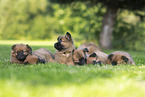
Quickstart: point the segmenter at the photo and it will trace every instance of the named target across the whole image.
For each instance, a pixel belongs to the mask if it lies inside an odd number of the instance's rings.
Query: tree
[[[145,10],[145,0],[132,0],[134,1],[130,0],[91,0],[89,1],[93,4],[98,4],[96,3],[101,2],[106,8],[106,13],[105,13],[103,18],[102,29],[100,33],[100,44],[102,48],[110,49],[112,44],[111,37],[112,39],[112,33],[114,25],[117,15],[120,15],[119,14],[119,13],[117,14],[118,10],[121,9],[126,10],[124,9],[132,11],[141,10],[141,11]],[[70,4],[74,2],[80,1],[84,2],[87,0],[53,0],[50,2],[55,2],[65,4],[67,3]],[[142,20],[144,16],[142,14],[136,13],[136,15],[140,16],[140,17]],[[87,1],[88,3],[88,0]]]
[[[98,1],[103,3],[103,4],[107,6],[107,8],[106,6],[107,10],[105,14],[103,19],[102,30],[100,34],[100,43],[102,48],[105,48],[110,49],[111,47],[111,39],[113,28],[114,23],[116,19],[117,14],[117,10],[120,8],[121,9],[125,9],[133,11],[136,10],[143,10],[145,7],[145,0],[134,0],[132,3],[132,0],[98,0]]]

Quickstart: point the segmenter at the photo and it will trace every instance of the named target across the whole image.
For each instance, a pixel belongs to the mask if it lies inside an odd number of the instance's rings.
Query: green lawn
[[[82,66],[68,66],[61,64],[56,64],[58,63],[52,64],[52,63],[33,65],[23,65],[21,66],[17,64],[10,64],[10,56],[11,46],[13,45],[7,45],[1,44],[0,47],[0,97],[143,97],[145,92],[144,86],[145,88],[145,51],[127,51],[131,54],[137,65],[137,66],[124,65],[122,66],[114,66],[114,67],[109,65],[100,67],[101,66],[96,65]],[[52,46],[48,46],[44,45],[38,46],[32,45],[32,49],[35,50],[41,48],[47,48],[53,52],[54,54],[55,50]],[[109,51],[104,51],[108,54],[112,52],[113,50]]]

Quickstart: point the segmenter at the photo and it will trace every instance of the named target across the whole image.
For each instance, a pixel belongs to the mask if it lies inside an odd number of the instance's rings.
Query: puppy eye
[[[67,42],[65,41],[61,39],[60,38],[60,42]]]
[[[63,40],[62,39],[62,38],[60,38],[59,41],[62,42],[67,42]]]

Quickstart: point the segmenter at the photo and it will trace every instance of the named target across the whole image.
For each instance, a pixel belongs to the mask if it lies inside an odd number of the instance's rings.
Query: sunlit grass
[[[10,45],[22,43],[24,44],[28,44],[32,46],[52,46],[55,42],[55,40],[40,40],[36,41],[35,39],[35,41],[31,40],[0,40],[0,45]]]
[[[3,97],[42,97],[97,97],[95,96],[100,97],[142,97],[144,96],[145,88],[144,90],[145,84],[145,82],[143,81],[138,81],[131,79],[128,78],[127,74],[123,74],[122,76],[102,79],[103,78],[98,79],[90,80],[82,84],[75,84],[69,83],[69,82],[58,85],[39,85],[35,86],[27,84],[23,81],[16,81],[18,80],[11,81],[13,80],[0,81],[1,86],[0,91],[0,96]],[[59,79],[58,82],[59,84]]]

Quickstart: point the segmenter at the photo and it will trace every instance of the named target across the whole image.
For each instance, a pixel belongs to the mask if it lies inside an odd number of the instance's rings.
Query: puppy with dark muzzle
[[[65,36],[59,36],[57,39],[57,41],[54,45],[54,46],[56,50],[55,55],[54,53],[55,59],[55,61],[61,64],[72,65],[74,65],[74,63],[72,59],[72,53],[73,49],[75,49],[74,43],[70,33],[68,31]]]
[[[94,65],[99,64],[101,66],[102,66],[101,63],[102,62],[98,60],[98,57],[96,53],[91,53],[93,54],[86,54],[87,58],[86,57],[87,61],[86,63],[87,65],[92,64]]]
[[[24,64],[35,64],[42,63],[55,62],[54,57],[54,56],[51,51],[48,51],[50,50],[43,48],[39,48],[41,49],[36,50],[33,52],[31,53],[33,54],[29,54],[26,59],[25,58]]]
[[[108,58],[110,61],[110,62],[113,66],[117,65],[124,64],[136,65],[133,59],[129,53],[121,51],[114,51],[116,52],[111,52],[113,53],[109,54]]]
[[[107,65],[105,64],[110,64],[110,61],[108,59],[108,54],[105,53],[101,51],[98,51],[94,52],[98,57],[96,61],[97,62],[99,62],[100,60],[101,63]]]
[[[73,50],[72,57],[73,61],[75,65],[82,65],[86,64],[87,60],[86,52],[89,52],[87,48],[82,49],[84,50],[75,49]]]
[[[85,43],[83,44],[79,47],[77,48],[81,50],[82,49],[87,48],[89,52],[85,53],[89,56],[94,56],[96,55],[97,58],[96,63],[97,65],[97,63],[102,64],[110,64],[110,62],[108,60],[108,55],[106,53],[102,52],[102,51],[99,46],[96,45],[96,44],[89,42],[91,43]],[[95,60],[94,58],[96,57],[92,58],[94,57],[87,57],[89,62],[89,58]],[[92,62],[91,60],[90,62]],[[93,54],[94,55],[92,55],[92,54]],[[95,62],[95,61],[94,60],[94,62]]]
[[[96,53],[88,54],[89,50],[86,48],[82,49],[74,49],[73,51],[73,55],[72,55],[74,63],[77,65],[86,65],[93,64],[93,65],[97,64],[101,65],[101,63],[99,60],[97,63],[98,55],[97,57]]]
[[[13,63],[23,64],[24,61],[28,55],[28,54],[32,54],[32,49],[28,44],[24,45],[26,44],[16,44],[12,46],[11,49],[12,49],[11,53],[11,57],[10,62]]]

